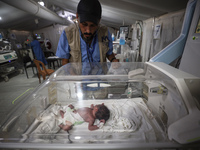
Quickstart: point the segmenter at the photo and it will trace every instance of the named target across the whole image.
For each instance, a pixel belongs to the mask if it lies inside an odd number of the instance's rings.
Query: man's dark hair
[[[100,119],[104,119],[106,122],[108,120],[110,116],[110,112],[108,108],[104,105],[100,105],[99,107],[98,105],[98,110],[95,115],[97,119],[102,120]]]

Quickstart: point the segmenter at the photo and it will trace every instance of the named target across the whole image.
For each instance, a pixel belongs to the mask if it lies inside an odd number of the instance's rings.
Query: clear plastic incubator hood
[[[1,118],[0,131],[0,148],[18,149],[135,149],[142,148],[147,149],[164,148],[199,147],[200,135],[200,78],[198,78],[162,63],[155,62],[156,63],[96,63],[68,64],[60,68],[46,80],[31,94],[22,101],[21,105],[12,110],[5,118]],[[66,114],[71,113],[68,106],[73,105],[76,109],[84,107],[88,107],[93,111],[92,105],[103,104],[110,110],[110,116],[105,124],[96,119],[94,123],[100,128],[91,132],[88,128],[88,122],[74,123],[71,130],[65,131],[59,127],[66,123],[67,119],[62,117],[61,110]]]

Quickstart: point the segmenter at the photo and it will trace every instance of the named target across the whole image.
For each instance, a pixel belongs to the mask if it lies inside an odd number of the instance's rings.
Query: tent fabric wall
[[[142,61],[144,62],[147,61],[159,52],[173,41],[180,35],[184,18],[185,10],[183,10],[176,12],[167,14],[156,18],[151,18],[144,21],[143,22],[143,36],[141,50]],[[159,39],[153,39],[154,26],[158,24],[160,24],[162,25],[160,37]]]
[[[6,39],[11,39],[10,34],[14,34],[16,38],[15,42],[16,41],[18,43],[19,43],[23,44],[25,40],[26,42],[27,38],[31,33],[32,32],[26,31],[21,31],[6,29],[0,29],[0,32],[3,33],[3,38]]]
[[[31,32],[27,31],[21,31],[13,30],[9,33],[14,33],[16,37],[16,43],[19,43],[24,44],[24,43],[27,39],[30,34],[31,36]]]

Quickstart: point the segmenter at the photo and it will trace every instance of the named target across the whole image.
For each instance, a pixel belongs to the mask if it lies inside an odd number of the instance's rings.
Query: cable
[[[12,103],[13,105],[15,101],[27,92],[32,89],[34,88],[29,88],[29,89],[25,91],[25,92],[20,95],[15,99],[12,101]]]

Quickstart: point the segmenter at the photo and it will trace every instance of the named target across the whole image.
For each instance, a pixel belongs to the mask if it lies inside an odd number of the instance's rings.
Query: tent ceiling
[[[129,25],[135,23],[136,20],[145,20],[152,17],[157,17],[161,15],[180,10],[185,9],[187,4],[188,0],[99,0],[102,5],[102,18],[101,23],[102,23],[108,26],[117,28],[122,25]],[[17,1],[13,0],[0,0],[0,16],[3,20],[0,20],[0,29],[10,29],[31,31],[43,28],[49,26],[58,22],[53,19],[44,19],[44,18],[18,8],[6,2],[13,3]],[[50,10],[56,12],[59,10],[65,10],[75,14],[77,5],[80,0],[42,0],[45,2],[45,6]],[[38,19],[38,24],[35,23],[35,19]],[[21,6],[25,8],[27,7],[25,4]],[[32,0],[26,0],[31,2]],[[34,0],[36,2],[39,0]],[[18,0],[18,2],[20,1],[22,0]]]

